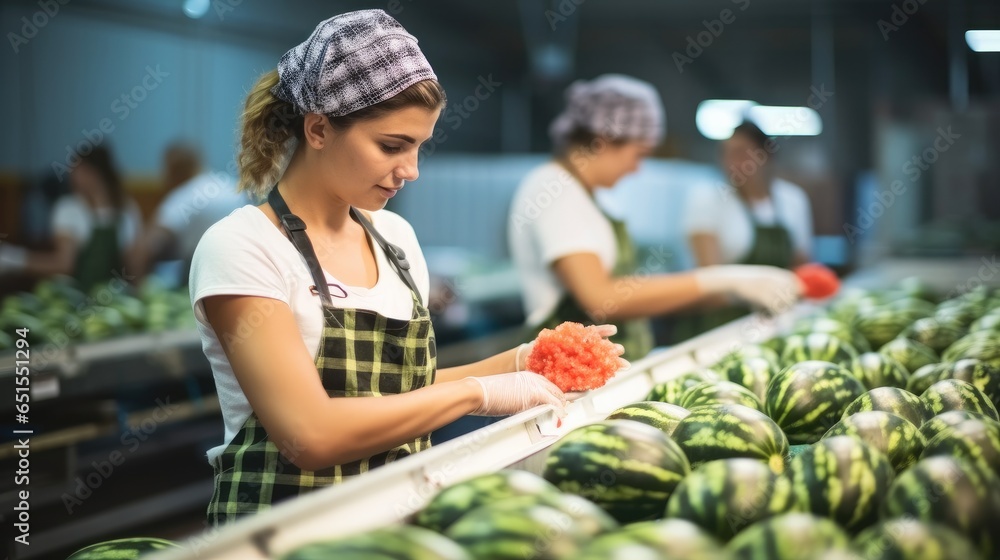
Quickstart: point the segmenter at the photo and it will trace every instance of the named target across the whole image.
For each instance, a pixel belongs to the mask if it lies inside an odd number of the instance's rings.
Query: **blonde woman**
[[[239,156],[240,187],[267,202],[240,208],[208,230],[196,249],[191,272],[191,294],[204,349],[212,365],[226,428],[225,442],[207,453],[215,471],[215,491],[207,512],[212,523],[219,524],[266,509],[272,504],[322,486],[334,484],[428,448],[430,432],[466,414],[505,415],[546,404],[562,408],[566,396],[540,375],[521,371],[526,353],[512,350],[467,366],[437,370],[433,329],[427,313],[428,270],[411,226],[403,219],[382,207],[417,174],[418,149],[430,138],[446,97],[415,39],[382,10],[365,10],[340,15],[321,22],[307,40],[281,57],[277,70],[265,74],[247,95]]]

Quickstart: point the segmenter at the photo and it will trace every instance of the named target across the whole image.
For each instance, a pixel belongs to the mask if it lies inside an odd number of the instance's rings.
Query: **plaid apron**
[[[314,287],[324,301],[324,325],[318,354],[315,363],[328,397],[371,397],[408,392],[433,383],[436,366],[436,349],[430,317],[408,272],[408,265],[402,250],[384,240],[364,217],[352,210],[353,214],[386,253],[397,272],[409,286],[413,300],[413,313],[409,320],[393,319],[369,310],[337,308],[332,305],[322,271],[307,239],[303,244],[304,228],[288,231],[299,251],[303,253],[317,283]],[[338,483],[430,447],[429,434],[370,457],[316,471],[304,471],[295,466],[290,459],[298,452],[295,442],[273,442],[253,412],[232,441],[213,463],[215,478],[214,492],[208,508],[208,520],[215,526],[268,509],[272,504],[323,487]],[[294,220],[283,220],[292,216],[275,188],[268,200],[282,218],[284,226],[297,226]]]

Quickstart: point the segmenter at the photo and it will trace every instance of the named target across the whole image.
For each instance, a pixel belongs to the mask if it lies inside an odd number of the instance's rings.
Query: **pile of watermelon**
[[[644,400],[616,409],[604,420],[575,429],[549,448],[542,473],[504,470],[466,480],[441,490],[408,524],[302,548],[283,557],[287,560],[337,557],[362,550],[368,557],[522,559],[835,559],[970,560],[1000,558],[1000,293],[981,288],[940,302],[917,282],[907,281],[890,290],[845,292],[820,315],[801,320],[786,335],[761,345],[745,345],[707,368],[680,375],[654,387]]]
[[[72,278],[61,276],[47,279],[38,283],[32,292],[23,292],[5,297],[0,304],[0,352],[14,347],[10,334],[17,329],[28,328],[28,340],[33,346],[50,344],[61,347],[71,344],[97,341],[135,333],[174,330],[193,330],[196,326],[187,289],[170,290],[150,281],[138,289],[115,280],[95,287],[88,293],[83,292]]]

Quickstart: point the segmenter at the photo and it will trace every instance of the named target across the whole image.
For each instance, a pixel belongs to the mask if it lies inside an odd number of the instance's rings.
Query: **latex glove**
[[[730,294],[773,314],[778,314],[792,307],[801,296],[802,287],[794,272],[775,267],[758,265],[722,265],[699,268],[694,271],[694,277],[705,294]]]
[[[481,385],[483,392],[483,401],[480,407],[470,414],[480,416],[504,416],[518,413],[540,405],[550,404],[554,406],[560,415],[565,414],[566,396],[555,385],[539,374],[524,371],[477,377],[469,377]]]
[[[28,251],[21,247],[4,243],[0,243],[0,274],[20,272],[24,269],[27,263]]]
[[[528,343],[522,344],[517,348],[516,359],[516,369],[519,371],[528,371],[527,360],[534,346],[535,342],[533,341]],[[617,326],[610,324],[605,324],[601,325],[596,325],[602,337],[608,338],[617,334]],[[623,358],[619,358],[619,369],[626,369],[630,368],[630,363]],[[625,350],[621,344],[614,344],[619,357],[623,354]],[[571,393],[576,396],[569,400],[574,400],[584,393]]]

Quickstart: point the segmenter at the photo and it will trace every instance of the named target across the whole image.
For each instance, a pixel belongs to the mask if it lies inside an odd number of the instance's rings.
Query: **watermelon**
[[[908,325],[920,319],[933,316],[937,309],[934,304],[923,299],[910,297],[893,298],[882,307],[896,313],[905,319]]]
[[[896,360],[883,354],[872,352],[866,352],[851,362],[851,372],[868,390],[880,387],[892,387],[905,388],[909,377],[909,372]]]
[[[908,518],[901,518],[884,521],[861,532],[854,540],[854,546],[863,559],[924,560],[979,560],[983,558],[969,540],[951,528],[935,523],[924,522]]]
[[[1000,312],[994,310],[972,322],[969,328],[970,333],[986,330],[992,331],[996,331],[1000,330]]]
[[[768,385],[765,401],[765,411],[786,434],[791,444],[814,443],[840,419],[848,405],[864,392],[864,386],[845,368],[828,362],[818,361],[807,361],[790,366],[771,379]]]
[[[760,345],[774,352],[776,356],[780,356],[780,355],[784,348],[784,337],[780,336],[776,336],[767,340]],[[775,364],[776,368],[779,365],[776,358]]]
[[[722,541],[727,541],[740,531],[758,521],[789,511],[791,490],[787,476],[774,474],[764,463],[754,459],[736,458],[708,462],[693,470],[679,485],[668,502],[665,517],[685,519],[694,523]]]
[[[775,422],[759,411],[737,404],[698,406],[678,424],[672,436],[694,467],[713,460],[744,457],[764,461],[775,472],[782,472],[784,468],[784,459],[789,453],[788,439]]]
[[[767,360],[772,363],[775,367],[779,367],[781,362],[778,354],[770,346],[751,344],[744,344],[733,350],[722,357],[712,366],[712,370],[719,371],[734,362],[742,362],[750,358],[762,358]]]
[[[865,290],[856,288],[844,290],[829,307],[828,314],[830,318],[837,320],[850,326],[854,324],[862,315],[870,313],[882,303],[877,296]]]
[[[921,395],[932,385],[940,380],[948,378],[951,367],[950,363],[938,363],[925,365],[914,372],[909,378],[906,385],[906,390],[916,395]]]
[[[786,513],[754,524],[734,537],[725,548],[738,560],[800,560],[835,550],[847,551],[851,543],[847,534],[831,520],[804,513]]]
[[[996,524],[1000,513],[1000,480],[993,473],[959,458],[943,456],[936,456],[922,459],[898,476],[890,487],[886,498],[881,507],[881,515],[883,519],[902,517],[943,524],[954,529],[969,539],[986,558],[993,558],[994,553],[1000,552],[997,548]]]
[[[689,372],[673,378],[654,386],[646,397],[645,401],[663,402],[676,405],[679,405],[683,394],[687,389],[699,383],[709,380],[703,372]]]
[[[772,376],[778,373],[779,369],[769,360],[759,357],[750,357],[741,361],[733,360],[723,366],[717,366],[723,378],[727,380],[738,384],[748,389],[761,401],[764,397],[767,384]]]
[[[897,284],[897,288],[899,292],[913,298],[917,298],[932,303],[936,303],[939,299],[933,288],[921,278],[916,276],[912,276],[900,280]]]
[[[280,560],[316,560],[334,558],[341,560],[390,560],[398,558],[405,558],[415,560],[472,560],[471,556],[460,546],[448,538],[432,531],[418,527],[402,525],[383,528],[334,540],[311,543],[300,547],[280,557]]]
[[[936,352],[920,342],[906,338],[898,338],[891,341],[879,348],[878,352],[894,359],[900,363],[909,372],[916,372],[919,368],[929,364],[939,363],[940,359]]]
[[[942,302],[932,317],[943,323],[949,324],[959,329],[969,329],[971,325],[981,315],[972,307],[967,305],[957,304],[952,304],[948,302]]]
[[[953,379],[945,379],[934,384],[925,391],[920,397],[931,409],[936,414],[951,410],[968,410],[985,414],[994,420],[1000,420],[997,409],[986,395],[975,386],[964,381]]]
[[[950,366],[945,377],[965,381],[974,385],[984,393],[999,410],[1000,408],[1000,368],[978,359],[972,358],[959,360]]]
[[[678,422],[689,414],[688,410],[676,405],[663,402],[645,401],[624,406],[612,412],[606,419],[611,420],[621,419],[637,421],[655,427],[668,435],[672,434]]]
[[[182,548],[177,544],[167,540],[155,538],[124,538],[90,545],[78,550],[69,556],[66,560],[133,560],[164,550]]]
[[[688,389],[684,394],[680,403],[682,407],[689,410],[696,407],[712,404],[740,404],[761,411],[763,407],[758,398],[747,388],[729,381],[717,381],[700,383]]]
[[[598,534],[593,532],[595,528],[600,529],[600,524],[581,526],[571,514],[557,507],[523,498],[513,498],[508,500],[482,506],[464,515],[447,529],[445,535],[463,548],[473,558],[489,558],[497,560],[520,560],[525,559],[552,560],[577,556],[585,544]],[[333,555],[324,558],[341,558]]]
[[[939,455],[948,455],[964,459],[983,468],[991,470],[1000,477],[1000,423],[986,419],[968,419],[953,427],[944,430],[928,442],[923,453],[923,458]]]
[[[725,560],[730,557],[724,553],[718,542],[693,523],[682,519],[666,519],[664,520],[633,523],[618,530],[597,537],[586,546],[578,560],[641,560],[645,558],[656,559],[662,558],[692,560]]]
[[[579,495],[592,501],[623,523],[655,519],[662,514],[668,498],[682,478],[690,472],[690,466],[681,448],[661,431],[641,423],[628,420],[609,420],[584,426],[572,431],[551,447],[545,463],[543,477],[564,492]]]
[[[887,412],[898,415],[912,423],[918,429],[924,422],[932,417],[934,413],[923,400],[915,395],[904,390],[892,387],[882,387],[867,392],[848,405],[844,412],[845,418],[856,413],[875,410]]]
[[[875,448],[854,437],[836,436],[822,440],[792,460],[789,466],[789,477],[791,481],[794,509],[829,518],[836,522],[849,531],[858,531],[876,522],[878,518],[878,508],[894,479],[894,471],[889,459]]]
[[[853,328],[867,340],[871,348],[880,348],[890,341],[894,339],[907,327],[913,322],[910,318],[891,309],[880,306],[860,314],[853,324]]]
[[[933,317],[925,317],[914,322],[903,331],[900,336],[911,339],[928,347],[936,353],[940,353],[963,336],[963,331],[953,323],[944,322]]]
[[[989,363],[995,367],[1000,368],[1000,338],[994,331],[982,330],[970,334],[960,339],[946,349],[942,354],[942,360],[952,362],[967,358],[975,358]]]
[[[871,349],[866,339],[859,333],[856,330],[852,329],[845,323],[829,317],[816,317],[802,319],[796,322],[792,329],[792,334],[797,334],[806,335],[816,333],[823,333],[832,335],[848,343],[856,350],[860,352],[869,352]]]
[[[846,416],[829,430],[823,437],[850,436],[857,438],[881,452],[888,458],[895,471],[899,472],[916,462],[924,448],[926,441],[917,428],[910,422],[898,415],[883,411],[866,411]]]
[[[979,419],[994,420],[986,415],[981,413],[965,410],[952,410],[938,414],[926,422],[919,428],[926,441],[929,441],[942,432],[970,419]]]
[[[439,532],[446,530],[449,526],[466,513],[480,506],[519,496],[530,496],[535,497],[545,494],[559,494],[558,489],[537,475],[522,470],[503,470],[498,472],[481,475],[451,485],[441,491],[432,498],[425,508],[415,515],[413,524]]]
[[[846,341],[827,333],[816,333],[805,335],[793,335],[786,338],[784,349],[781,356],[782,363],[788,365],[811,360],[816,360],[830,362],[849,367],[852,360],[858,356],[857,351]]]

